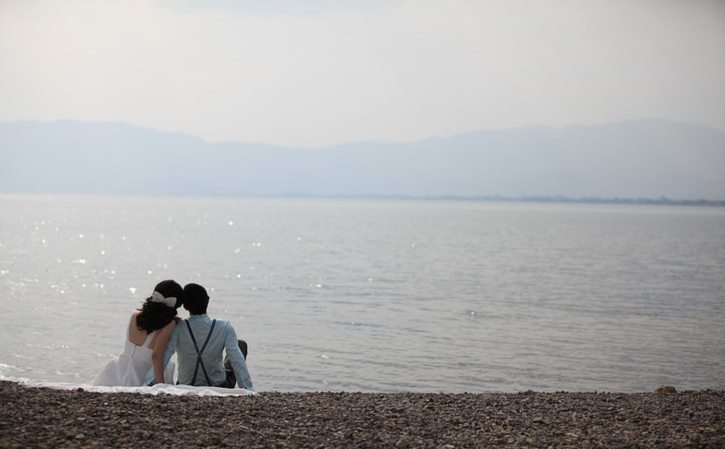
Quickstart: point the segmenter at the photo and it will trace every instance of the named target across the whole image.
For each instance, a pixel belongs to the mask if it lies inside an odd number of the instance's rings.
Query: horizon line
[[[521,195],[517,196],[497,195],[415,195],[393,194],[322,194],[300,193],[264,194],[207,193],[142,193],[82,192],[14,192],[0,191],[0,196],[49,196],[106,197],[122,197],[135,198],[139,197],[160,198],[207,198],[211,199],[224,198],[251,199],[293,199],[368,200],[383,200],[420,202],[424,201],[439,202],[500,203],[531,203],[576,204],[640,205],[725,207],[725,199],[712,199],[698,198],[694,199],[672,198],[663,195],[658,197],[594,197],[588,196],[582,197],[562,195]]]

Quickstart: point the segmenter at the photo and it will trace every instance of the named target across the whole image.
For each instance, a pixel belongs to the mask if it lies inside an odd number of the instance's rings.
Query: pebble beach
[[[501,448],[630,448],[725,448],[725,392],[708,390],[667,393],[542,393],[536,392],[483,394],[405,393],[283,393],[269,392],[240,397],[154,396],[126,393],[93,393],[80,390],[68,391],[26,386],[3,380],[0,384],[0,448],[101,447],[207,447],[282,448],[286,447],[333,448],[439,448],[446,449],[470,447]]]

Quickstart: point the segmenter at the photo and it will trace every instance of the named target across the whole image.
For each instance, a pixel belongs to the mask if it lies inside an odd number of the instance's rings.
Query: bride
[[[93,385],[113,386],[142,386],[149,371],[153,368],[154,376],[154,383],[173,383],[174,364],[170,362],[164,370],[163,363],[163,356],[170,336],[177,324],[176,310],[182,303],[182,287],[173,280],[166,280],[159,283],[155,288],[153,293],[144,303],[141,309],[134,311],[129,322],[123,352],[116,358],[110,361],[97,375],[93,381]]]

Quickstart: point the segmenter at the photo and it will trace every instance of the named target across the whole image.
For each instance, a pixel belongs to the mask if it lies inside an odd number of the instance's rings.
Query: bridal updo
[[[164,327],[176,317],[177,308],[181,306],[183,290],[180,284],[172,280],[165,280],[157,284],[152,295],[147,298],[141,308],[136,320],[138,328],[149,333]]]

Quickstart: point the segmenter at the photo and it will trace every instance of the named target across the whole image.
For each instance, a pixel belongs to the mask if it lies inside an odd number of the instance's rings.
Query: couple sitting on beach
[[[212,319],[206,314],[209,297],[203,286],[191,283],[183,288],[173,280],[166,280],[157,285],[153,293],[131,317],[122,354],[109,362],[98,374],[93,382],[94,385],[114,386],[141,386],[159,383],[173,383],[174,365],[168,361],[175,351],[179,367],[178,384],[234,388],[236,384],[251,391],[253,386],[246,364],[247,346],[245,342],[237,339],[235,329],[228,321]],[[190,318],[183,320],[177,317],[176,312],[181,305],[189,312]],[[227,353],[223,361],[223,352]]]

